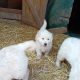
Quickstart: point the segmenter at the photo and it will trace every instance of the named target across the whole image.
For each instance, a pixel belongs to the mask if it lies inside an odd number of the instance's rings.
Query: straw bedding
[[[70,68],[68,64],[62,63],[62,68],[58,69],[55,65],[55,63],[57,52],[61,44],[66,37],[68,37],[67,35],[61,34],[56,34],[55,36],[54,34],[53,46],[52,50],[49,55],[50,56],[44,57],[44,56],[39,60],[36,59],[36,53],[34,52],[26,52],[26,54],[29,58],[29,62],[30,74],[29,80],[68,80],[69,72]],[[26,41],[27,40],[35,39],[34,38],[37,31],[37,29],[33,28],[33,27],[22,24],[18,21],[12,20],[8,20],[0,19],[0,48],[14,44]]]

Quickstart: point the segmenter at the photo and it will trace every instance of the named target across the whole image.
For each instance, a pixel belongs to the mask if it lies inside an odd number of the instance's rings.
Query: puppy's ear
[[[35,40],[38,40],[39,36],[39,32],[38,31],[35,37]]]

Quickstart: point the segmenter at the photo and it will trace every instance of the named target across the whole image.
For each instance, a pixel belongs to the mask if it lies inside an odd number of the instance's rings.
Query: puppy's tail
[[[47,26],[47,23],[45,19],[43,23],[43,24],[40,29],[41,30],[45,30]]]

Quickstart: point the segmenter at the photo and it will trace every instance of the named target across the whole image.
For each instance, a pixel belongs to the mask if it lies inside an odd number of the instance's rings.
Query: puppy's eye
[[[49,40],[49,39],[50,38],[46,39]]]
[[[44,40],[44,38],[41,39]]]

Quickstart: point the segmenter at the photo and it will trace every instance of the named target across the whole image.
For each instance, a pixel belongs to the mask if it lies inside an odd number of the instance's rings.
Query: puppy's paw
[[[41,59],[41,56],[37,56],[37,59]]]
[[[41,54],[39,54],[41,53],[37,54],[37,59],[41,59]]]
[[[50,56],[45,54],[45,56],[44,54],[45,58],[48,58]]]
[[[59,61],[56,61],[56,66],[59,68],[61,68],[60,63]]]

